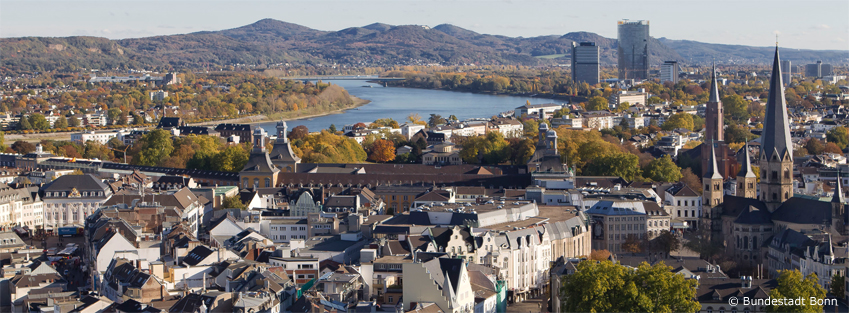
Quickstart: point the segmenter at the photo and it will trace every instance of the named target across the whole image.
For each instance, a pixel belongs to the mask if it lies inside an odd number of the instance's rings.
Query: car
[[[69,275],[69,270],[65,269],[67,270],[64,270],[64,275],[67,275],[65,276]]]

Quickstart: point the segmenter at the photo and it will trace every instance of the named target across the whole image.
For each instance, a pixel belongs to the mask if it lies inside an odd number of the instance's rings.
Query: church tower
[[[710,151],[711,155],[710,158],[711,166],[703,177],[703,182],[704,186],[703,193],[703,200],[702,202],[703,208],[713,208],[719,206],[723,200],[723,177],[720,173],[715,154],[714,144],[713,141],[710,145],[711,150]]]
[[[737,183],[736,196],[754,199],[757,197],[757,178],[752,168],[749,151],[748,143],[745,144],[744,151],[744,161],[740,171],[739,172],[736,177]]]
[[[277,137],[274,143],[270,156],[272,163],[281,169],[281,173],[291,173],[297,171],[297,166],[301,160],[294,152],[292,149],[291,144],[287,136],[287,125],[285,121],[280,121],[276,123]]]
[[[792,196],[793,181],[792,177],[793,155],[788,116],[781,74],[778,46],[776,46],[767,104],[765,110],[765,117],[759,162],[761,174],[760,193],[759,199],[765,203],[770,212],[774,212],[781,204]]]
[[[716,75],[716,70],[715,65],[712,67],[711,82],[709,93],[709,100],[706,104],[705,119],[705,142],[709,142],[724,141],[724,119],[723,106],[719,96],[718,85]]]
[[[723,177],[731,177],[731,164],[729,164],[729,150],[727,145],[724,140],[724,118],[723,105],[720,99],[715,64],[712,68],[711,81],[709,92],[709,99],[706,104],[705,119],[704,143],[713,143],[713,147],[709,150],[707,144],[701,145],[701,168],[703,176],[708,174],[711,169],[711,158],[716,158],[719,174]],[[716,149],[715,154],[711,154],[711,149]]]
[[[842,179],[840,172],[838,172],[837,183],[831,202],[832,208],[832,224],[836,231],[845,236],[847,232],[845,225],[849,222],[847,214],[847,207],[849,207],[846,202],[845,197],[843,192]]]

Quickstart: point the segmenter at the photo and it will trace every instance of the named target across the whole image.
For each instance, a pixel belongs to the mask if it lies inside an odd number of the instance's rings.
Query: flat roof
[[[576,207],[572,206],[538,206],[539,212],[539,217],[544,217],[549,219],[549,222],[556,222],[565,221],[575,217],[579,215],[579,211]]]
[[[510,222],[506,222],[487,226],[480,228],[489,229],[495,231],[511,231],[517,228],[524,228],[547,222],[548,219],[541,217],[531,217],[520,221]]]

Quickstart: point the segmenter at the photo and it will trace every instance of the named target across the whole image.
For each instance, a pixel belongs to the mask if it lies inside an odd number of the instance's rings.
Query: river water
[[[473,118],[488,118],[499,113],[515,109],[529,101],[533,104],[552,103],[559,103],[564,101],[558,100],[511,96],[479,94],[438,90],[392,87],[383,87],[378,84],[355,80],[324,80],[327,82],[338,85],[344,88],[352,95],[372,102],[358,108],[347,110],[341,113],[305,119],[287,121],[289,130],[299,125],[304,125],[312,132],[327,128],[334,123],[338,130],[347,124],[354,124],[360,122],[371,122],[380,118],[393,118],[402,125],[410,114],[417,113],[426,121],[431,114],[439,114],[446,118],[453,114],[460,119]],[[271,134],[276,133],[276,121],[258,124]]]

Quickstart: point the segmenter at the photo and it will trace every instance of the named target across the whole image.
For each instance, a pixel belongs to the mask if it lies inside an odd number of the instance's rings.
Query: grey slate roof
[[[768,99],[765,110],[764,125],[763,131],[761,156],[772,159],[774,153],[778,153],[778,158],[783,158],[785,154],[792,157],[792,145],[790,131],[790,124],[787,113],[787,108],[781,74],[779,52],[778,47],[776,46],[770,83],[770,88],[768,94]]]
[[[832,208],[830,202],[824,202],[816,200],[797,197],[791,197],[775,210],[772,215],[772,220],[800,224],[822,224],[825,222],[830,222],[832,217]]]

